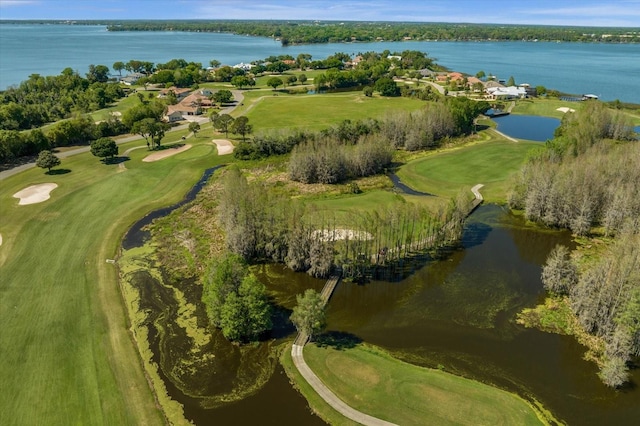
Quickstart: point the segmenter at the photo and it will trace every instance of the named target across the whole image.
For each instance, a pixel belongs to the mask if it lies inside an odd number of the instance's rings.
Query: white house
[[[491,99],[501,99],[505,100],[514,99],[521,99],[525,98],[527,94],[524,87],[508,86],[510,87],[491,87],[486,89],[486,91],[489,95]]]

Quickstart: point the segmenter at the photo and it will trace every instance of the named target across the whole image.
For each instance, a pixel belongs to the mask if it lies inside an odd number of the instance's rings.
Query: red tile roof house
[[[191,91],[190,89],[186,88],[178,88],[174,86],[171,86],[173,87],[163,89],[161,90],[159,95],[157,96],[160,98],[164,98],[169,95],[170,92],[173,92],[179,102],[183,99],[187,97]]]
[[[211,100],[206,96],[200,93],[192,93],[177,104],[168,106],[167,111],[164,116],[164,120],[168,122],[174,122],[182,119],[187,116],[201,115],[204,110],[213,107]]]

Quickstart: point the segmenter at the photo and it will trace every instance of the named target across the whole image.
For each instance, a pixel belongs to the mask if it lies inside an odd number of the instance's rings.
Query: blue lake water
[[[481,70],[505,79],[513,76],[517,83],[540,85],[574,94],[594,93],[604,100],[618,99],[628,102],[640,103],[640,45],[620,44],[501,42],[390,42],[321,44],[284,47],[274,39],[215,33],[163,32],[108,32],[104,26],[79,26],[48,24],[0,24],[0,90],[19,83],[32,74],[57,75],[68,66],[84,75],[90,64],[102,64],[111,67],[114,62],[135,59],[160,63],[179,58],[202,63],[205,67],[212,58],[231,65],[241,62],[249,62],[273,55],[308,53],[315,59],[322,59],[337,52],[344,52],[354,56],[361,52],[419,50],[427,53],[441,64],[453,70],[473,74]]]
[[[499,131],[513,138],[530,140],[543,142],[553,138],[555,129],[560,125],[560,120],[555,118],[537,116],[517,115],[512,114],[493,118],[496,123]]]

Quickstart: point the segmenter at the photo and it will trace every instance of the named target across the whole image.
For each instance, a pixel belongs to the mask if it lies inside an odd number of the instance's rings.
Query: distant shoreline
[[[598,27],[576,26],[537,25],[474,24],[468,23],[436,23],[381,21],[312,21],[308,20],[284,21],[234,20],[6,20],[0,19],[0,24],[31,24],[105,26],[109,32],[128,31],[162,31],[226,33],[270,38],[281,42],[283,46],[336,43],[355,43],[417,41],[428,42],[446,41],[477,42],[551,42],[617,44],[640,44],[640,27]]]

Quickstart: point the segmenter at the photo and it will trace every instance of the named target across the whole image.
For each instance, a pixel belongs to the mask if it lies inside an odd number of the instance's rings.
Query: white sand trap
[[[167,148],[158,152],[153,153],[145,157],[142,161],[145,162],[152,162],[160,160],[177,154],[185,151],[193,147],[189,144],[187,144],[179,147]]]
[[[212,142],[216,144],[218,152],[218,155],[224,155],[232,153],[234,150],[234,146],[229,140],[223,139],[216,139],[212,141]]]
[[[369,232],[363,231],[358,231],[347,229],[338,228],[334,230],[317,230],[312,233],[312,237],[320,239],[322,241],[331,241],[344,240],[348,238],[350,240],[372,240],[373,236]]]
[[[575,112],[575,110],[567,107],[560,107],[555,110],[565,113],[570,112]]]
[[[14,198],[20,198],[19,205],[25,205],[38,203],[46,201],[50,198],[50,192],[54,189],[58,187],[58,185],[54,183],[44,183],[46,184],[33,185],[26,188],[18,192],[13,195]]]

